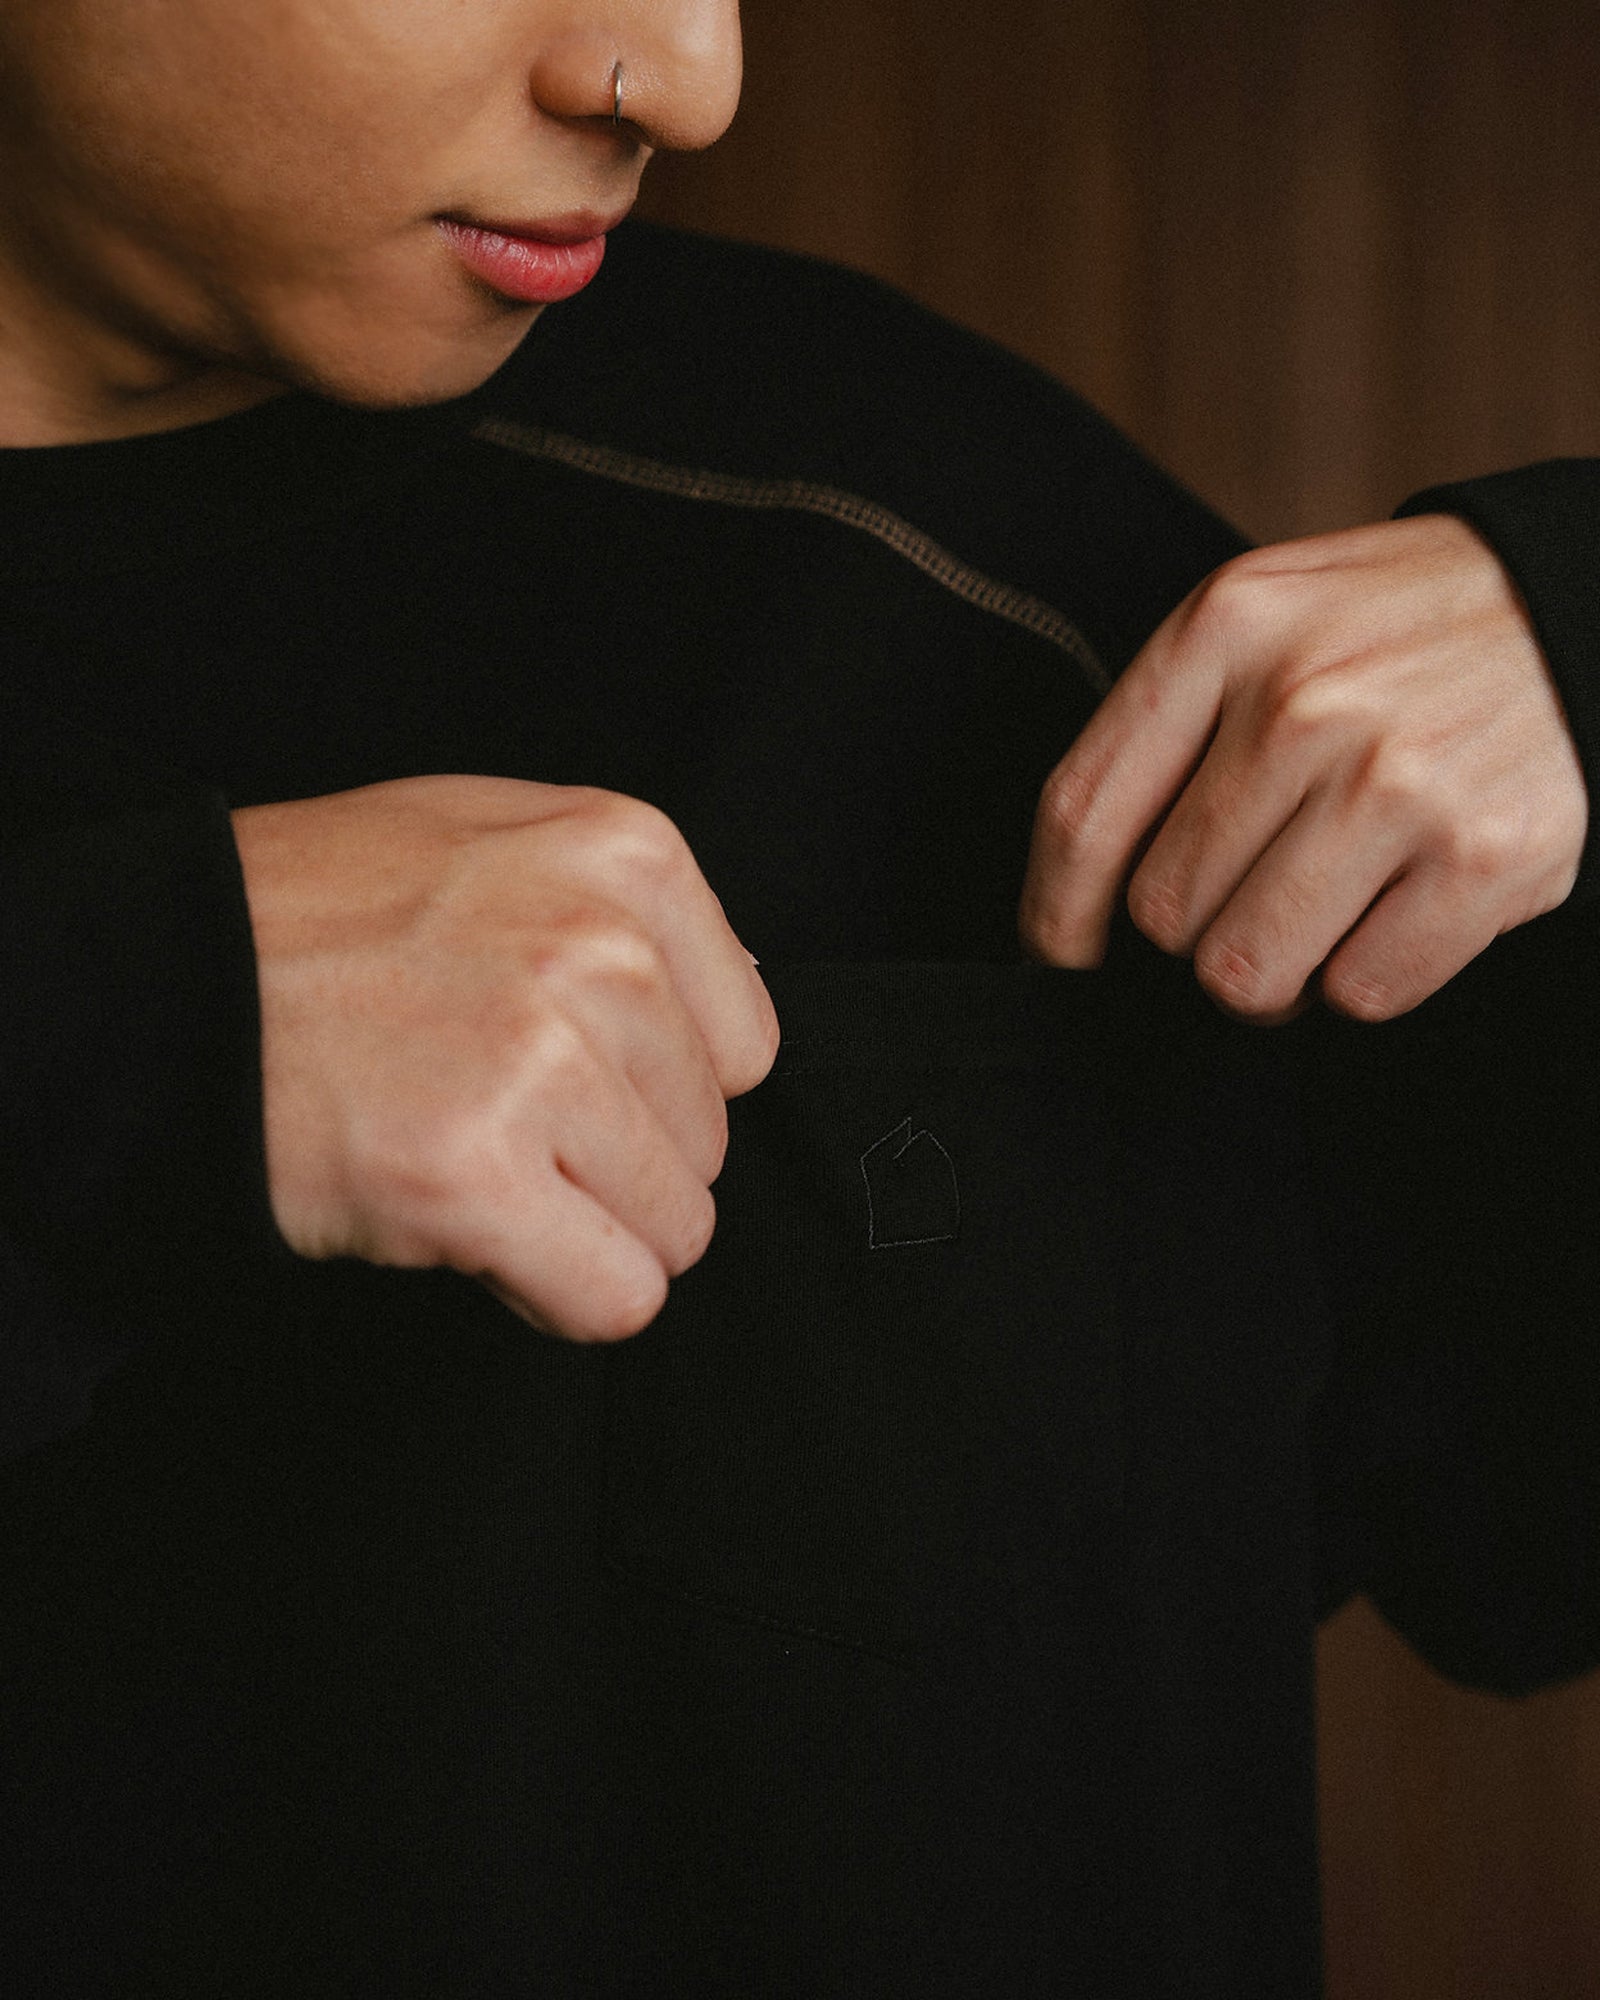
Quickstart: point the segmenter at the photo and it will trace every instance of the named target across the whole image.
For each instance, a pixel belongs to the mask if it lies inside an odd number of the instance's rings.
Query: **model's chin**
[[[352,295],[351,290],[249,316],[254,335],[248,365],[259,375],[357,408],[400,409],[453,400],[475,390],[504,364],[523,341],[544,307],[498,299],[451,271],[445,285],[372,286]]]
[[[390,338],[373,347],[347,355],[307,357],[307,364],[295,370],[297,385],[350,406],[377,410],[412,408],[457,399],[480,387],[512,356],[543,309],[529,305],[503,315],[494,326],[474,328],[470,335],[405,342]]]

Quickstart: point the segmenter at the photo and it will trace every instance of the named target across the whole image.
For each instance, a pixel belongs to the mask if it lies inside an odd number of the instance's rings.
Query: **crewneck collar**
[[[255,543],[310,515],[358,505],[363,494],[406,479],[464,443],[484,390],[450,402],[404,411],[363,412],[295,391],[200,425],[124,439],[84,444],[0,450],[0,584],[143,568],[170,561],[174,552]]]

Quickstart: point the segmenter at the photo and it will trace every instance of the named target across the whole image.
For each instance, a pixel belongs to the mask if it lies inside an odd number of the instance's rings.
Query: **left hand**
[[[1098,965],[1123,882],[1133,922],[1161,948],[1193,957],[1199,982],[1229,1011],[1264,1023],[1291,1018],[1318,991],[1332,1008],[1360,1019],[1387,1020],[1425,1000],[1498,935],[1562,903],[1575,881],[1587,829],[1588,792],[1559,698],[1516,589],[1486,543],[1454,516],[1430,515],[1266,547],[1223,565],[1168,618],[1129,667],[1043,790],[1018,921],[1027,947],[1058,966]]]

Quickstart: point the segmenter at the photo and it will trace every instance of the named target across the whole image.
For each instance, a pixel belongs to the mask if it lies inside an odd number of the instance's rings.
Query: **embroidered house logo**
[[[859,1162],[867,1188],[870,1248],[900,1247],[954,1240],[959,1233],[960,1199],[953,1162],[941,1143],[926,1129],[914,1129],[910,1116],[864,1152]]]

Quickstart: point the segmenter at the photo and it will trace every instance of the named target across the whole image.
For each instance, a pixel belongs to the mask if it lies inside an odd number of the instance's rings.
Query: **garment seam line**
[[[1112,682],[1094,647],[1070,617],[1043,599],[980,571],[890,508],[845,489],[801,478],[756,478],[655,459],[618,447],[588,441],[569,434],[490,416],[476,424],[471,435],[480,442],[640,490],[691,501],[754,512],[798,512],[824,518],[869,536],[961,601],[1037,636],[1070,658],[1096,693],[1105,694]]]

